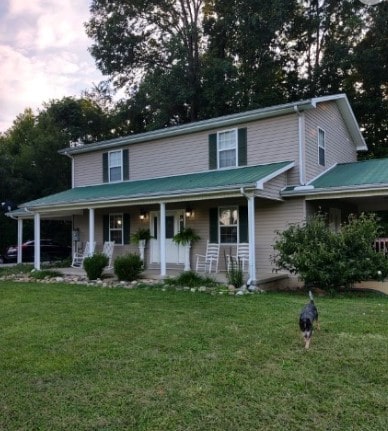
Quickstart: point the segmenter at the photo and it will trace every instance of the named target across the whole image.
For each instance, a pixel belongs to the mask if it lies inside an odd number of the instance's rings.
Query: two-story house
[[[183,270],[184,250],[172,241],[173,236],[185,226],[193,228],[201,239],[192,246],[191,257],[193,262],[196,253],[203,253],[208,241],[221,244],[220,271],[225,269],[222,256],[234,251],[237,243],[249,242],[249,276],[257,281],[271,273],[273,269],[270,259],[276,232],[285,229],[291,223],[300,223],[320,208],[329,213],[331,223],[335,228],[350,211],[383,209],[383,200],[376,197],[388,193],[388,161],[376,160],[357,162],[357,151],[366,151],[366,145],[347,98],[344,94],[340,94],[274,106],[91,144],[74,146],[61,151],[63,155],[72,158],[72,189],[23,204],[11,214],[19,220],[19,243],[21,239],[22,219],[34,217],[35,241],[40,240],[40,223],[51,217],[71,217],[74,231],[79,233],[78,246],[87,242],[101,244],[107,240],[115,241],[115,256],[138,250],[130,240],[130,235],[141,227],[150,229],[153,238],[149,243],[145,258],[148,268],[155,268],[161,276],[167,275],[170,268]],[[40,255],[36,252],[35,267],[40,267]]]

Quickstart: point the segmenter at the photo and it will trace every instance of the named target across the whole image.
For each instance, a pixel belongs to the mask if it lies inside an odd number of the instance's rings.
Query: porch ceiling
[[[252,190],[263,187],[264,183],[286,171],[294,166],[293,162],[286,161],[269,164],[211,171],[143,180],[103,184],[92,186],[78,187],[22,204],[19,209],[8,215],[20,216],[21,211],[55,211],[69,209],[75,210],[91,206],[96,206],[109,204],[114,205],[150,201],[173,198],[177,200],[195,196],[204,198],[209,196],[224,195],[228,193],[239,193],[241,187]]]

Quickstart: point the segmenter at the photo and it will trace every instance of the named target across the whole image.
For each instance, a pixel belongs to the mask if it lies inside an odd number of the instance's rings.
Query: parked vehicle
[[[52,261],[65,259],[71,256],[71,247],[62,245],[50,239],[41,239],[40,244],[40,249],[41,261]],[[34,253],[35,245],[34,247],[35,240],[28,240],[22,244],[22,262],[34,262]],[[4,263],[11,263],[17,261],[17,246],[10,246],[6,251],[2,257],[1,257]]]

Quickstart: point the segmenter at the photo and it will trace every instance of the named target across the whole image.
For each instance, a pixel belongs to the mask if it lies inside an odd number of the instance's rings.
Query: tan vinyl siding
[[[271,256],[274,252],[273,247],[276,237],[276,231],[283,231],[292,223],[296,223],[303,222],[305,218],[305,205],[303,199],[295,199],[280,203],[275,203],[263,200],[256,203],[256,222],[255,226],[256,236],[256,250],[257,274],[259,278],[265,275],[271,274],[274,267],[271,261]]]
[[[257,194],[261,197],[267,197],[271,199],[280,199],[280,190],[287,186],[287,173],[283,173],[270,181],[264,184],[264,190],[262,191],[258,191]]]
[[[306,130],[305,134],[306,172],[306,178],[307,182],[313,179],[319,174],[327,169],[337,163],[350,162],[357,161],[357,154],[356,149],[347,130],[337,106],[334,102],[320,103],[317,108],[306,112],[305,117]],[[318,164],[318,128],[322,129],[325,133],[325,167]]]
[[[139,144],[130,147],[130,179],[147,179],[151,178],[205,171],[208,170],[208,133],[200,133],[177,137]]]
[[[298,165],[298,120],[297,115],[292,114],[279,117],[263,120],[253,123],[248,126],[247,142],[248,152],[248,162],[250,165],[261,164],[283,161],[294,161]]]
[[[127,146],[129,153],[129,174],[131,180],[145,179],[205,171],[209,170],[208,153],[208,135],[224,129],[215,129],[192,134]],[[289,160],[298,162],[298,121],[296,115],[292,114],[280,117],[265,119],[244,125],[238,127],[247,127],[247,149],[248,165],[256,165]],[[74,170],[75,186],[93,185],[102,183],[102,151],[77,155],[74,158]],[[297,177],[296,168],[293,176]]]
[[[100,184],[103,182],[102,159],[102,152],[93,152],[91,153],[81,154],[74,157],[74,187],[83,186]]]

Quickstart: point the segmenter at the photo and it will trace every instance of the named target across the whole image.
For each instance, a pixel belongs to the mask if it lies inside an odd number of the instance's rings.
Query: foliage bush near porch
[[[89,280],[95,280],[101,278],[104,268],[108,265],[109,259],[105,254],[100,253],[96,253],[91,256],[85,258],[83,263],[87,276]]]
[[[144,268],[143,262],[138,254],[132,253],[125,254],[127,255],[117,257],[114,262],[114,272],[119,280],[128,281],[133,281],[137,279],[140,275]]]
[[[386,387],[387,298],[379,296],[315,298],[321,313],[321,331],[315,333],[310,351],[304,351],[297,324],[298,313],[306,300],[306,295],[267,294],[242,297],[216,296],[157,289],[99,289],[95,287],[2,282],[0,287],[1,328],[2,332],[0,378],[0,428],[8,431],[51,430],[93,430],[234,431],[261,430],[358,431],[387,429],[386,407],[388,403]]]
[[[375,251],[373,247],[374,240],[379,236],[379,228],[375,216],[371,214],[362,214],[358,217],[350,216],[347,223],[343,225],[338,233],[331,230],[327,223],[324,215],[318,214],[302,225],[292,225],[283,232],[279,232],[274,247],[276,254],[272,257],[277,269],[285,269],[298,276],[308,285],[312,285],[327,290],[351,287],[354,283],[370,279],[385,278],[388,273],[388,260],[384,255]]]

